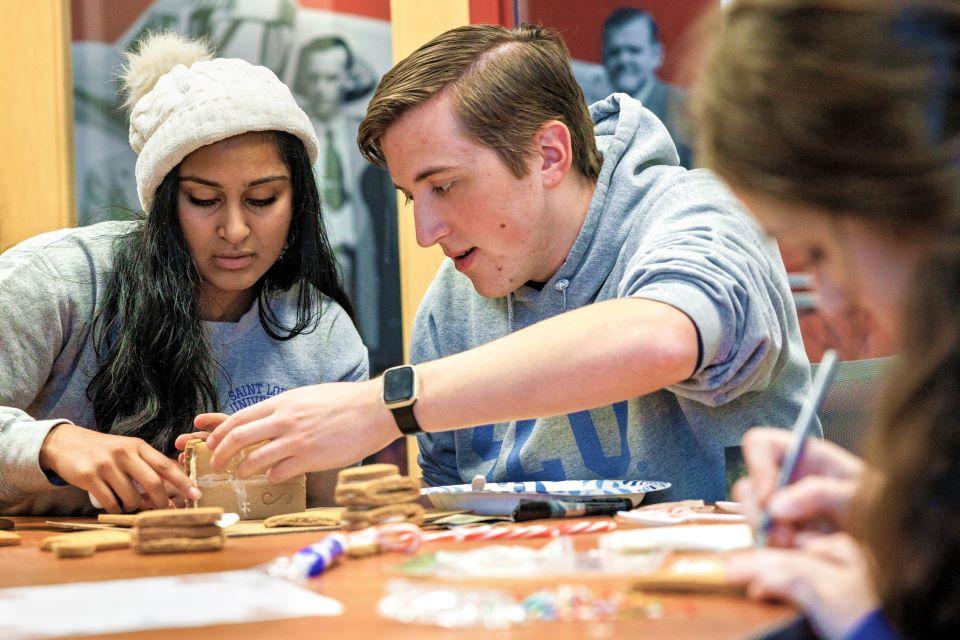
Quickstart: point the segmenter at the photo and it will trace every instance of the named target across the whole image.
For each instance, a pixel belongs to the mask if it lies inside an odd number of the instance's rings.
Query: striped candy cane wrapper
[[[473,527],[463,527],[446,531],[428,532],[423,534],[423,542],[451,541],[512,540],[551,537],[589,533],[603,533],[611,531],[617,528],[617,524],[611,520],[598,520],[556,524],[541,524],[521,526],[498,526],[484,525]]]

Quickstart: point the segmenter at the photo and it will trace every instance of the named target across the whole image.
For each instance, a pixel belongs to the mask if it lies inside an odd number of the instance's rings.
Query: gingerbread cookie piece
[[[377,537],[377,530],[369,528],[349,536],[345,554],[349,557],[359,558],[374,555],[381,553],[381,549]]]
[[[142,554],[157,553],[168,553],[220,550],[224,546],[225,536],[221,533],[217,535],[200,538],[183,537],[143,540],[140,536],[142,532],[135,529],[132,538],[132,546],[135,551]]]
[[[312,512],[308,510],[303,512],[278,515],[266,519],[263,523],[264,526],[269,528],[278,527],[296,527],[319,526],[335,526],[339,524],[339,518],[331,517],[329,511],[325,512]]]
[[[7,546],[13,546],[21,544],[21,539],[19,535],[11,531],[0,531],[0,547]]]
[[[165,526],[141,528],[134,529],[134,538],[140,542],[165,539],[170,538],[206,538],[220,535],[223,531],[220,527],[214,524],[207,525],[187,526]]]
[[[132,527],[135,519],[138,514],[111,514],[107,513],[98,515],[98,522],[102,524],[116,525],[122,527]]]
[[[420,497],[420,481],[415,478],[394,475],[363,481],[351,482],[337,485],[335,492],[335,499],[338,504],[345,506],[380,506],[415,501]]]
[[[367,509],[349,508],[344,511],[341,517],[341,525],[344,529],[351,530],[362,529],[371,526],[395,522],[408,522],[416,524],[422,524],[424,515],[424,508],[418,504],[405,503],[380,506]]]
[[[215,471],[211,465],[212,453],[207,446],[205,441],[201,439],[194,439],[187,442],[184,449],[184,464],[186,472],[193,478],[214,475],[234,476],[238,467],[250,453],[268,441],[263,441],[247,446],[229,460],[221,470]]]
[[[118,549],[130,546],[130,531],[120,530],[97,529],[50,536],[44,539],[41,546],[43,550],[56,552],[59,557],[75,557],[87,555],[91,555],[95,552],[101,550]],[[57,547],[63,545],[64,551],[57,552]]]
[[[647,574],[640,574],[632,580],[632,588],[636,590],[696,592],[704,593],[725,592],[743,592],[743,585],[731,582],[726,573],[726,562],[724,557],[704,555],[705,556],[680,558],[669,561],[658,570]]]
[[[343,485],[349,483],[370,481],[380,478],[395,476],[399,475],[399,470],[396,465],[385,463],[378,463],[362,466],[345,468],[338,473],[338,485]]]
[[[79,541],[63,541],[53,545],[52,550],[57,558],[65,558],[88,557],[93,556],[96,552],[98,548],[94,545]]]
[[[134,526],[140,528],[167,526],[190,526],[215,524],[225,512],[221,507],[202,507],[200,508],[176,509],[167,509],[146,511],[136,515],[134,519]]]
[[[15,526],[14,521],[9,519],[4,518],[0,518],[0,531],[7,530],[13,530]]]

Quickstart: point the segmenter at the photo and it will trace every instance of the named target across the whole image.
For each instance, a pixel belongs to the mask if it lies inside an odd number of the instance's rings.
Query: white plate
[[[471,484],[452,485],[424,488],[420,493],[428,497],[434,507],[445,510],[470,510],[479,515],[510,515],[521,499],[534,500],[555,499],[569,501],[581,501],[603,498],[621,497],[629,499],[634,507],[638,506],[646,493],[663,490],[670,487],[670,483],[657,481],[612,480],[568,480],[564,481],[553,481],[486,483],[481,491],[476,491]]]

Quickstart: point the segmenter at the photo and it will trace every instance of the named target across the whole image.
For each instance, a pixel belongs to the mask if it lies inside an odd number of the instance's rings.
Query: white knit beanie
[[[190,153],[209,144],[247,132],[277,130],[291,133],[303,141],[311,162],[316,162],[319,145],[310,119],[298,105],[289,89],[268,68],[253,65],[241,59],[213,58],[205,43],[189,40],[173,33],[151,35],[144,39],[135,53],[127,54],[122,80],[127,97],[125,105],[130,107],[129,141],[137,155],[136,176],[139,198],[144,211],[149,213],[156,190],[166,175]]]

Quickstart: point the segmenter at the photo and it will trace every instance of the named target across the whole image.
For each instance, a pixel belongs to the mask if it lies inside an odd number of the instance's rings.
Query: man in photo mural
[[[691,150],[678,120],[686,98],[685,91],[660,79],[656,74],[664,62],[664,48],[659,38],[656,21],[648,12],[632,8],[621,8],[611,13],[603,24],[602,62],[613,91],[626,93],[639,101],[662,121],[672,137],[680,158],[680,165],[692,168]]]
[[[358,152],[355,141],[361,118],[359,101],[371,93],[376,81],[373,71],[365,61],[358,57],[345,39],[336,35],[324,35],[311,40],[300,49],[293,85],[295,93],[314,125],[321,148],[315,170],[318,180],[329,233],[346,286],[358,308],[358,325],[371,352],[373,370],[378,371],[397,362],[396,356],[386,343],[397,330],[386,317],[399,314],[399,304],[392,279],[396,266],[395,205],[381,194],[391,186],[383,171],[366,163]]]

